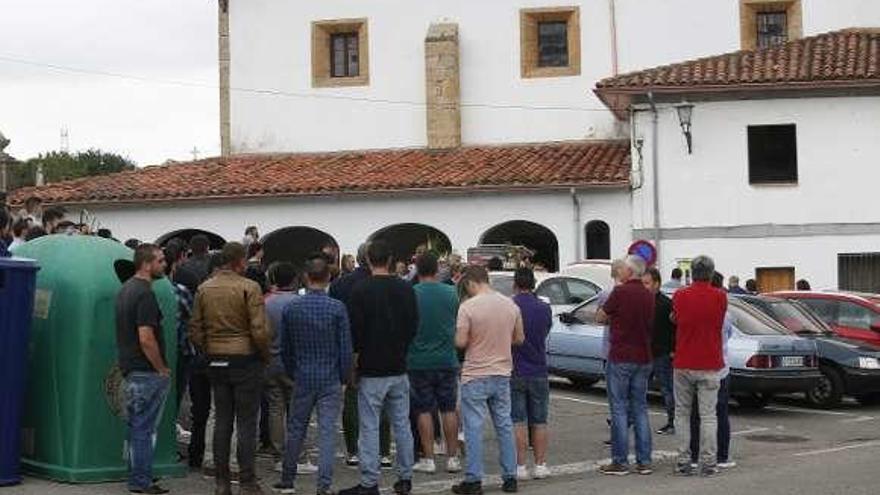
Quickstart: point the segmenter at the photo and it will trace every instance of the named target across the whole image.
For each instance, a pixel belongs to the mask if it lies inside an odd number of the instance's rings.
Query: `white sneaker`
[[[461,461],[459,456],[453,456],[448,458],[447,459],[446,468],[447,472],[452,473],[459,473],[462,469]]]
[[[273,470],[278,473],[284,472],[283,471],[283,465],[282,461],[279,461],[275,463]]]
[[[550,471],[546,464],[539,464],[535,466],[533,475],[534,479],[544,479],[550,476]]]
[[[317,466],[312,463],[311,460],[307,460],[303,463],[297,463],[297,474],[308,475],[315,474],[318,470]]]
[[[416,463],[412,467],[413,471],[422,473],[433,474],[436,472],[436,468],[435,463],[433,459],[426,458],[422,458]]]
[[[737,467],[737,463],[731,459],[726,460],[728,461],[723,462],[719,462],[717,463],[717,467],[721,469],[729,469]]]
[[[382,456],[380,459],[380,468],[383,469],[389,469],[393,468],[393,462],[391,457],[389,456]]]
[[[530,476],[527,467],[523,465],[518,465],[516,471],[516,476],[517,480],[522,481],[530,479]]]
[[[446,447],[445,442],[434,442],[434,451],[435,455],[439,455],[443,456],[446,455]]]
[[[178,443],[182,443],[186,444],[190,443],[191,437],[191,432],[186,430],[180,425],[176,423],[176,438]]]

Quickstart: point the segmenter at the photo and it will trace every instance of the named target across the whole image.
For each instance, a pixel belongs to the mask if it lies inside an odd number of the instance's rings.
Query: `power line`
[[[136,81],[142,83],[159,84],[204,89],[219,90],[219,86],[206,83],[179,80],[155,78],[114,72],[61,65],[27,60],[0,54],[0,62],[24,65],[64,72],[121,79]],[[231,87],[230,90],[234,92],[271,96],[276,96],[313,99],[340,100],[375,104],[400,105],[419,107],[427,107],[428,103],[421,101],[362,97],[332,94],[301,93],[270,89]],[[607,108],[599,108],[564,106],[544,106],[492,103],[464,102],[459,105],[463,108],[480,108],[506,110],[550,111],[601,112],[606,113],[611,111]]]

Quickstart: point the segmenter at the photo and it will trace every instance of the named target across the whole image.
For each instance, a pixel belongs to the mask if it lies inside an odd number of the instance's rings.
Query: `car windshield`
[[[490,274],[490,284],[493,289],[499,293],[506,296],[511,297],[513,296],[513,276],[510,274]]]
[[[810,317],[805,311],[796,305],[788,301],[775,301],[766,303],[772,316],[787,329],[795,333],[810,333],[821,334],[825,332],[824,328]]]
[[[745,307],[739,304],[730,304],[728,308],[734,327],[744,334],[751,335],[784,335],[789,334],[780,325],[756,310]]]

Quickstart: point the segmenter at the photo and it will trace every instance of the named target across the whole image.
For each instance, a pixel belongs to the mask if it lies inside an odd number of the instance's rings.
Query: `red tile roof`
[[[629,146],[625,141],[580,141],[521,145],[477,146],[439,151],[413,149],[234,156],[143,168],[133,171],[61,182],[37,188],[20,189],[11,194],[10,200],[17,205],[33,194],[52,204],[77,204],[224,199],[410,191],[451,191],[533,189],[590,186],[624,186],[628,184],[630,167]]]
[[[663,66],[603,79],[596,84],[596,91],[606,103],[611,103],[613,95],[622,93],[637,94],[651,90],[659,93],[706,90],[733,90],[806,88],[825,89],[829,88],[880,87],[880,28],[851,28],[795,40],[775,47],[741,51]]]

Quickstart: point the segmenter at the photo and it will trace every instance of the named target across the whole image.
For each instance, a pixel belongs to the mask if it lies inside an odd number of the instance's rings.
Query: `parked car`
[[[489,273],[489,281],[492,288],[496,291],[503,295],[510,297],[514,296],[514,289],[513,285],[514,277],[514,272],[510,271],[495,271]]]
[[[813,340],[816,344],[822,378],[813,389],[806,392],[806,398],[812,404],[819,407],[830,408],[838,405],[844,395],[854,396],[859,402],[871,404],[880,402],[880,347],[835,335],[830,326],[825,323],[805,305],[797,301],[765,296],[736,296],[741,300],[749,303],[777,321],[793,334]]]
[[[861,341],[880,347],[880,305],[863,296],[844,292],[780,291],[766,295],[796,300],[808,306],[814,313],[831,327],[838,336]]]
[[[805,392],[814,388],[822,376],[818,369],[816,346],[813,341],[790,335],[782,326],[745,302],[730,298],[729,311],[733,321],[733,334],[728,344],[731,373],[731,393],[741,406],[759,408],[765,406],[773,394]],[[598,300],[594,298],[569,312],[559,314],[554,320],[547,347],[549,369],[555,375],[567,378],[580,386],[590,386],[604,378],[605,360],[603,353],[604,326],[596,322],[595,316],[598,309]]]
[[[571,263],[559,271],[559,275],[571,276],[590,281],[599,286],[604,290],[610,289],[614,286],[611,277],[611,260],[587,260],[578,262]]]
[[[603,290],[601,286],[587,279],[581,277],[568,275],[551,275],[541,280],[538,284],[535,291],[536,295],[546,302],[550,304],[554,315],[572,310],[578,305],[591,299],[596,296]]]

